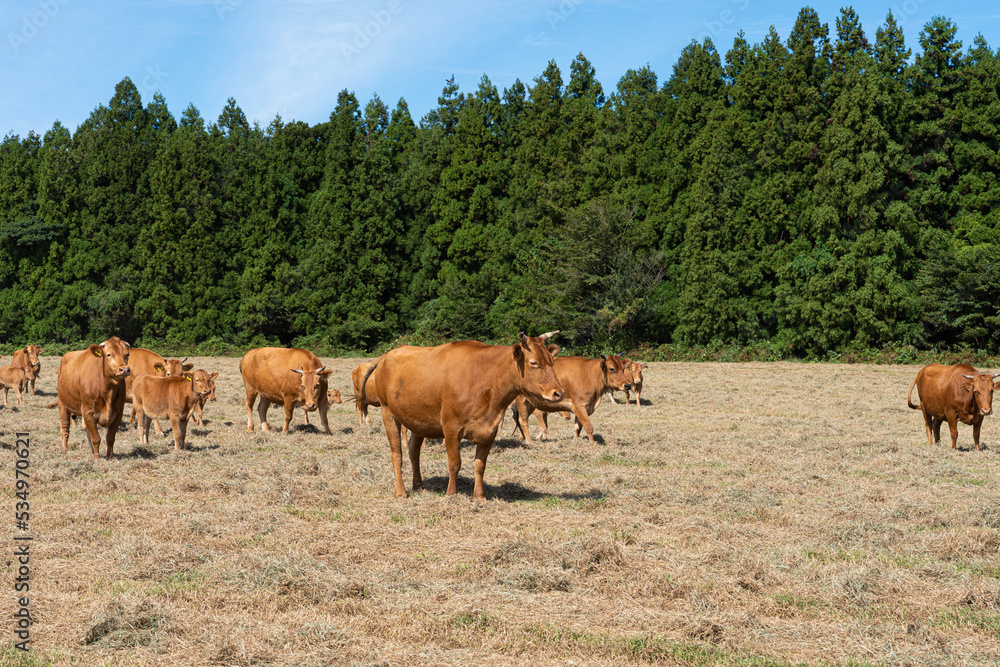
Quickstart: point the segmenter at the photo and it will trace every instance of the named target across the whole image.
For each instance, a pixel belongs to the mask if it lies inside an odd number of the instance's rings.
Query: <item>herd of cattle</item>
[[[546,343],[558,330],[533,337],[521,333],[513,346],[488,345],[474,341],[453,342],[433,347],[401,346],[352,370],[352,387],[360,424],[369,423],[368,406],[380,407],[389,443],[397,497],[406,495],[401,469],[403,436],[407,439],[415,492],[423,487],[419,461],[424,439],[444,439],[449,475],[447,494],[455,494],[460,466],[459,443],[466,439],[476,444],[473,497],[484,498],[483,476],[489,453],[507,408],[513,404],[514,420],[524,439],[530,442],[527,419],[535,412],[545,438],[548,413],[558,412],[568,419],[575,417],[575,438],[583,430],[593,443],[592,415],[605,395],[624,390],[629,405],[633,392],[638,406],[647,365],[613,354],[596,359],[559,356],[559,346]],[[170,419],[176,450],[186,449],[187,422],[193,413],[201,426],[205,401],[213,401],[217,374],[195,369],[184,360],[172,360],[114,337],[62,356],[57,377],[57,401],[47,406],[59,409],[63,450],[67,451],[70,422],[81,419],[91,441],[94,458],[99,458],[100,437],[97,426],[106,428],[106,456],[110,461],[126,403],[133,403],[129,424],[136,423],[142,445],[147,445],[150,424],[163,434],[158,419]],[[327,387],[331,373],[313,353],[303,349],[259,348],[248,351],[239,362],[246,394],[247,430],[254,431],[253,409],[256,402],[262,430],[271,430],[265,417],[272,403],[284,406],[283,432],[287,433],[296,408],[301,407],[307,425],[309,413],[318,411],[323,430],[330,435],[327,412],[331,403],[342,403],[340,391]],[[980,373],[967,364],[948,366],[933,363],[920,370],[907,393],[907,406],[923,412],[929,444],[939,444],[941,423],[948,421],[954,450],[958,421],[971,425],[977,451],[983,418],[992,413],[992,398],[999,374]],[[16,389],[19,403],[28,387],[33,395],[43,349],[31,345],[16,352],[10,365],[0,368],[0,384],[6,405],[8,389]],[[910,401],[915,387],[920,403]]]
[[[460,465],[459,444],[464,438],[476,444],[474,497],[485,497],[482,478],[488,455],[507,407],[514,403],[515,423],[529,441],[527,417],[536,412],[545,438],[547,414],[554,411],[576,420],[576,437],[583,430],[594,441],[590,418],[605,394],[624,390],[628,404],[633,393],[639,406],[645,365],[614,354],[599,358],[559,357],[559,346],[546,343],[557,331],[533,337],[522,334],[513,346],[488,345],[473,341],[450,343],[431,348],[403,346],[353,369],[352,386],[360,424],[369,423],[368,407],[381,407],[396,478],[396,496],[406,495],[401,476],[401,437],[405,433],[413,474],[413,490],[422,489],[419,461],[421,447],[426,438],[444,439],[449,471],[448,493],[455,493]],[[106,428],[105,455],[110,461],[126,403],[133,404],[128,424],[136,424],[142,445],[147,445],[150,424],[162,435],[161,418],[170,420],[176,450],[186,449],[187,423],[193,414],[202,425],[204,404],[214,399],[216,373],[196,369],[184,360],[169,359],[115,337],[62,356],[57,377],[57,400],[47,407],[59,409],[63,450],[67,452],[71,422],[81,421],[89,436],[95,460],[100,457],[100,427]],[[296,408],[301,407],[307,425],[310,412],[318,412],[324,433],[331,434],[327,415],[330,403],[342,403],[340,391],[327,387],[331,373],[313,353],[303,349],[259,348],[248,351],[239,362],[246,395],[247,431],[254,430],[253,410],[255,403],[262,430],[270,431],[266,415],[272,403],[284,406],[283,432],[287,433]],[[40,369],[41,348],[30,345],[16,353],[11,365],[0,370],[4,390],[17,389],[19,406],[22,393],[30,386],[31,394]]]

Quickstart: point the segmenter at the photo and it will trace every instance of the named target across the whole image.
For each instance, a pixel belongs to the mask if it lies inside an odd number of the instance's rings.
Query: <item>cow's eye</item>
[[[537,362],[532,360],[533,361],[529,361],[529,365],[534,368],[540,368],[540,366]]]

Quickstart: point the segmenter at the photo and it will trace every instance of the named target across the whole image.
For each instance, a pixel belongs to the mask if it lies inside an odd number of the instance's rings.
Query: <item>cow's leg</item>
[[[925,422],[925,428],[928,439],[929,446],[933,446],[935,441],[934,428],[935,425],[933,416],[921,405],[921,409]]]
[[[203,419],[203,405],[200,399],[194,404],[194,409],[197,415],[197,426],[204,426]]]
[[[957,449],[957,439],[958,435],[957,420],[957,416],[953,414],[948,414],[947,417],[952,444],[952,449],[955,450]]]
[[[35,396],[35,379],[30,379],[29,382],[30,388],[30,392],[31,396]]]
[[[295,406],[294,399],[290,397],[286,397],[284,401],[284,424],[282,432],[287,434],[291,420],[293,419]]]
[[[401,467],[402,454],[401,450],[400,427],[390,411],[387,407],[383,406],[382,411],[383,422],[389,442],[391,459],[395,478],[395,488],[394,493],[395,497],[405,497],[407,494],[402,480]],[[415,475],[420,474],[415,471]]]
[[[138,427],[141,431],[140,440],[140,444],[144,446],[148,446],[148,442],[149,428],[152,421],[144,412],[140,410],[139,423]]]
[[[940,433],[941,427],[944,421],[942,418],[934,417],[932,415],[931,420],[932,424],[933,444],[938,446],[940,443]]]
[[[4,406],[7,407],[8,405],[8,395],[9,389],[6,385],[2,385],[4,393]]]
[[[246,390],[245,405],[248,420],[247,425],[247,431],[254,431],[254,426],[252,416],[252,412],[257,395],[257,394],[249,389]]]
[[[332,432],[329,426],[328,419],[329,403],[327,399],[323,397],[318,408],[320,414],[320,418],[325,434],[332,435]],[[323,392],[323,396],[325,397],[327,393]]]
[[[412,488],[414,492],[423,489],[422,476],[420,470],[420,459],[421,449],[425,438],[410,431],[408,438],[408,452],[411,465],[412,475],[413,480]],[[407,430],[403,428],[404,433]]]
[[[304,421],[306,425],[309,425],[308,412],[304,406],[302,408],[303,413]]]
[[[71,415],[68,409],[67,409],[60,403],[58,406],[60,417],[60,426],[63,449],[64,449],[64,454],[68,454],[68,443],[70,428]]]
[[[269,425],[267,424],[266,417],[267,412],[271,404],[271,402],[263,396],[260,396],[257,409],[262,431],[269,431],[270,429]]]
[[[533,406],[522,398],[520,397],[515,399],[515,407],[517,411],[517,418],[518,426],[526,443],[531,443],[528,421],[528,417],[534,409]]]
[[[19,384],[14,387],[17,393],[17,406],[22,406],[22,395],[23,393],[22,388]],[[5,404],[6,406],[6,400]],[[6,395],[5,398],[6,399]]]
[[[580,436],[581,426],[585,431],[591,443],[596,442],[593,436],[593,428],[588,415],[593,411],[593,406],[580,406],[574,402],[573,411],[576,416],[574,437]]]
[[[547,432],[548,426],[547,421],[548,413],[540,410],[536,413],[536,417],[540,427],[539,440],[547,440]]]
[[[980,451],[980,446],[979,442],[980,438],[980,432],[983,419],[981,416],[973,425],[973,435],[975,446],[976,451]]]
[[[175,445],[175,452],[181,451],[184,447],[184,432],[182,431],[181,420],[179,414],[171,412],[169,416],[172,428]]]
[[[97,426],[92,414],[85,412],[82,416],[84,424],[92,445],[93,455],[95,460],[99,460],[100,437]]]
[[[135,404],[134,398],[131,404],[131,410],[128,423],[130,427],[131,426],[135,425],[138,431],[139,426]]]
[[[449,482],[446,494],[453,495],[457,493],[457,477],[461,468],[460,447],[460,439],[457,430],[453,429],[444,432],[445,447],[448,461]]]
[[[492,445],[492,441],[485,444],[476,443],[476,453],[474,465],[474,475],[475,479],[474,484],[473,498],[481,499],[485,499],[484,481],[483,478],[486,466],[487,459]]]
[[[106,438],[106,447],[107,445],[106,460],[113,460],[113,453],[114,445],[117,435],[118,429],[123,418],[123,405],[122,409],[117,411],[117,414],[114,414],[107,427]]]

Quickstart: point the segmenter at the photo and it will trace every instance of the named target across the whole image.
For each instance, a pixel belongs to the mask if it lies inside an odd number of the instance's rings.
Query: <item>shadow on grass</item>
[[[157,459],[159,455],[155,452],[148,448],[140,445],[133,448],[131,452],[127,454],[115,454],[114,458],[117,460],[141,459],[148,460]]]
[[[609,495],[601,489],[591,489],[583,492],[554,494],[540,492],[515,482],[505,482],[499,485],[492,485],[487,482],[485,488],[487,499],[497,499],[509,502],[523,501],[532,502],[543,501],[549,499],[572,502],[591,500],[605,500]],[[443,494],[447,492],[448,480],[447,476],[424,477],[424,492]],[[460,475],[457,480],[457,494],[471,496],[474,489],[474,478]]]

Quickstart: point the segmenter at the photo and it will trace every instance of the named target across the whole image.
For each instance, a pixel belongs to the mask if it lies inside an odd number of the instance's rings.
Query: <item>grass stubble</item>
[[[465,443],[458,496],[446,497],[447,471],[441,442],[424,445],[425,491],[396,501],[387,444],[377,407],[371,410],[373,424],[359,427],[353,403],[331,406],[331,437],[295,417],[290,435],[281,435],[281,408],[270,410],[271,433],[247,432],[238,359],[195,358],[196,367],[219,372],[217,402],[206,405],[206,427],[189,426],[189,452],[174,453],[170,435],[141,448],[136,431],[120,432],[113,462],[93,462],[83,429],[73,429],[68,458],[61,451],[57,411],[43,408],[55,397],[56,358],[47,358],[35,397],[26,396],[24,407],[0,409],[0,478],[6,507],[13,513],[13,433],[31,432],[33,654],[19,657],[4,637],[0,662],[30,665],[249,665],[552,664],[968,664],[1000,661],[1000,501],[996,469],[1000,425],[986,418],[982,452],[972,450],[971,429],[961,426],[958,450],[927,446],[921,416],[904,402],[917,367],[798,364],[655,363],[648,369],[642,407],[602,404],[593,418],[599,444],[572,438],[572,424],[552,414],[550,440],[526,446],[514,435],[509,413],[488,462],[486,502],[471,501],[473,449]],[[336,359],[331,384],[348,395],[354,360]],[[3,561],[8,583],[14,570],[10,551]]]

